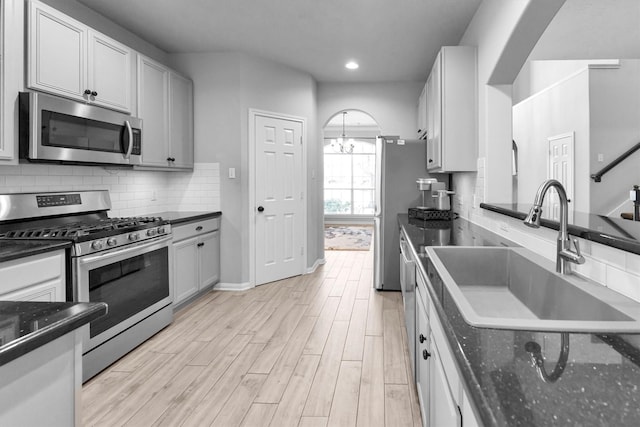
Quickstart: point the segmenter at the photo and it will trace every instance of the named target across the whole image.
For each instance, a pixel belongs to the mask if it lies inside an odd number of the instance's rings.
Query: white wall
[[[171,59],[174,65],[193,79],[194,86],[196,158],[219,163],[221,174],[222,224],[221,243],[224,248],[221,261],[223,266],[221,283],[231,286],[245,286],[250,280],[249,254],[253,247],[249,237],[250,221],[254,221],[255,209],[249,198],[249,156],[248,125],[249,109],[256,109],[305,118],[307,128],[307,210],[308,240],[307,267],[311,267],[324,256],[322,247],[321,182],[318,177],[321,148],[318,137],[316,119],[316,83],[308,74],[269,61],[235,53],[192,53],[173,55]],[[236,168],[238,178],[228,179],[228,171],[231,167]]]
[[[383,135],[397,135],[402,138],[409,139],[417,137],[417,104],[424,82],[393,82],[389,83],[320,83],[318,87],[318,119],[320,130],[324,127],[329,119],[339,111],[353,109],[363,111],[374,117]],[[425,82],[427,75],[427,71],[425,71]]]
[[[549,154],[548,137],[574,132],[574,181],[573,194],[569,194],[575,212],[589,212],[590,201],[589,192],[589,155],[590,127],[589,70],[584,70],[526,99],[513,107],[513,137],[518,145],[518,177],[517,202],[524,205],[531,204],[540,184],[548,178],[547,166]]]

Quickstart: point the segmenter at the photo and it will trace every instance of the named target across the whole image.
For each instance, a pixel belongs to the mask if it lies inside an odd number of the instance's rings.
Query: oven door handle
[[[129,246],[124,249],[116,249],[99,254],[94,256],[88,257],[80,257],[78,261],[82,264],[86,264],[89,263],[114,257],[119,257],[117,258],[125,257],[129,254],[143,250],[154,246],[161,245],[168,242],[172,239],[171,234],[160,239],[157,239],[150,242],[143,242]]]

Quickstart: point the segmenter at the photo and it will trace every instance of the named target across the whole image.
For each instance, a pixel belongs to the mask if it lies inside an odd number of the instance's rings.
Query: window
[[[376,161],[375,140],[354,140],[354,148],[352,153],[340,153],[335,151],[329,140],[325,140],[324,153],[324,214],[329,215],[373,215],[375,211],[375,165]]]

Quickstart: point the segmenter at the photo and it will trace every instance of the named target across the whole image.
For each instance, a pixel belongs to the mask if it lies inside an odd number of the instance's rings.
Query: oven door
[[[75,264],[74,299],[81,302],[104,302],[108,304],[108,314],[91,322],[83,341],[83,354],[172,303],[172,292],[170,284],[170,263],[169,246],[171,235],[154,240],[126,246],[101,253],[77,258]]]

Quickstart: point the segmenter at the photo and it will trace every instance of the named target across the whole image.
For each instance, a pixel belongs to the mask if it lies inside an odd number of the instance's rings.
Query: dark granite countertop
[[[530,355],[524,347],[530,342],[535,342],[542,346],[547,373],[553,370],[559,357],[562,333],[475,328],[465,322],[455,303],[442,283],[433,265],[424,255],[424,246],[449,245],[479,246],[498,245],[513,246],[510,242],[481,227],[462,219],[452,220],[449,229],[424,229],[422,221],[410,223],[407,215],[399,215],[398,219],[420,259],[418,267],[429,279],[428,290],[438,313],[461,374],[461,378],[483,424],[487,426],[640,426],[640,335],[568,333],[569,353],[565,370],[555,383],[544,382],[532,365]]]
[[[0,301],[0,365],[3,365],[76,329],[102,316],[107,313],[107,304],[103,303],[46,302]]]
[[[51,251],[62,249],[71,249],[72,243],[68,241],[52,240],[36,240],[4,239],[0,239],[0,262],[4,262]]]
[[[574,212],[573,218],[568,226],[568,232],[572,235],[636,254],[640,254],[640,222],[618,218],[614,218],[600,215],[578,212]],[[480,203],[481,208],[522,220],[524,220],[532,204],[496,204]],[[550,229],[559,230],[559,222],[543,217],[548,211],[543,210],[543,216],[541,220],[541,225]]]
[[[164,220],[168,220],[170,224],[175,225],[199,220],[203,220],[220,217],[222,215],[221,211],[204,212],[200,211],[189,211],[185,212],[171,211],[163,211],[165,212],[153,213],[148,216],[156,216],[160,217]]]

